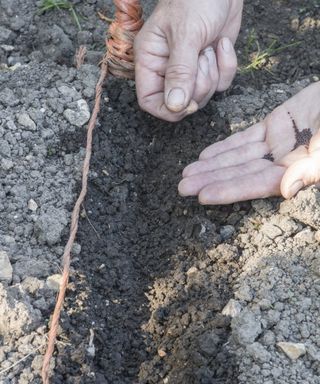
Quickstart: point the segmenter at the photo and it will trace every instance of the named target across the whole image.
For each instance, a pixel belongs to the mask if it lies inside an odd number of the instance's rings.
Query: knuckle
[[[152,107],[150,103],[148,102],[147,98],[137,95],[137,101],[139,106],[143,111],[147,112],[152,113]]]
[[[187,80],[188,80],[193,77],[193,74],[191,69],[188,65],[182,64],[176,64],[172,65],[169,65],[166,71],[166,78],[170,80],[171,79],[177,79],[177,78],[182,81]]]

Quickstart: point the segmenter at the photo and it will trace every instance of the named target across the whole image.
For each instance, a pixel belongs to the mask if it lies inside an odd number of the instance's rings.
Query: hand
[[[277,108],[261,122],[246,129],[208,147],[201,153],[198,161],[186,167],[183,172],[183,179],[180,183],[178,189],[182,196],[198,195],[201,204],[229,204],[234,202],[280,195],[286,198],[293,197],[302,187],[320,182],[320,81],[309,86]]]
[[[243,0],[160,0],[156,8],[135,39],[135,50],[136,86],[139,105],[143,109],[157,117],[170,121],[177,121],[189,114],[204,106],[209,100],[215,91],[221,91],[228,88],[235,74],[237,66],[237,60],[235,51],[233,47],[240,28]]]

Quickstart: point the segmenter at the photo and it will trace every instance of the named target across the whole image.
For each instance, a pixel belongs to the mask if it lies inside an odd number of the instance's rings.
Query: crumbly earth
[[[200,207],[195,199],[182,199],[176,193],[182,168],[195,158],[204,147],[259,120],[275,107],[319,76],[319,1],[311,1],[306,5],[296,0],[265,2],[248,0],[238,47],[241,65],[246,62],[247,35],[254,26],[261,48],[266,48],[275,37],[284,45],[299,40],[301,44],[281,51],[262,70],[239,74],[229,92],[217,96],[202,111],[178,124],[162,123],[139,110],[135,96],[134,83],[110,78],[103,94],[104,101],[95,134],[88,195],[82,210],[79,234],[74,248],[70,282],[52,366],[52,383],[229,384],[267,384],[320,383],[320,253],[320,192],[314,187],[306,189],[289,201],[275,198],[214,207]],[[40,383],[40,373],[47,332],[59,282],[61,256],[68,233],[72,205],[79,189],[87,123],[99,70],[96,64],[103,53],[105,23],[96,16],[99,10],[112,17],[110,1],[72,1],[83,30],[79,31],[70,11],[57,10],[38,15],[37,10],[42,1],[0,0],[0,336],[0,384]],[[87,63],[77,70],[73,67],[74,52],[81,43],[88,47]],[[154,2],[145,2],[149,13]]]

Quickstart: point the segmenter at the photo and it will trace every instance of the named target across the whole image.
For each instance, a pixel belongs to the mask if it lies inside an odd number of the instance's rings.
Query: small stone
[[[220,230],[220,234],[222,238],[224,241],[227,240],[232,237],[232,236],[235,232],[235,228],[231,225],[225,225],[227,226],[222,226]]]
[[[81,253],[81,249],[82,249],[80,244],[75,242],[72,247],[72,254],[77,255],[79,255]]]
[[[162,358],[166,356],[167,354],[164,349],[158,349],[158,355]]]
[[[226,306],[223,308],[222,313],[224,316],[228,316],[232,317],[232,318],[236,316],[241,312],[242,308],[241,304],[237,301],[233,299],[230,299]]]
[[[239,315],[234,317],[231,322],[232,332],[232,337],[238,344],[243,345],[252,344],[261,333],[262,331],[261,322],[254,313],[247,309],[242,311]]]
[[[61,209],[50,208],[44,213],[40,215],[35,224],[35,233],[39,241],[44,242],[50,245],[57,244],[61,239],[62,233],[68,221],[67,218],[67,213],[65,210]]]
[[[215,331],[210,330],[203,333],[203,334],[198,337],[198,342],[199,346],[198,348],[201,353],[206,355],[209,356],[216,356],[217,351],[219,350],[219,346],[221,342],[221,338],[220,337]]]
[[[19,104],[19,100],[15,95],[13,91],[9,88],[4,88],[4,89],[0,91],[0,103],[4,104],[6,106],[15,106]]]
[[[8,283],[11,283],[13,274],[13,270],[12,266],[10,262],[9,255],[4,251],[0,251],[0,281],[4,281]]]
[[[304,228],[303,230],[297,233],[293,238],[299,242],[299,245],[312,244],[314,240],[314,232],[309,228]]]
[[[235,297],[240,300],[247,301],[249,301],[248,302],[252,300],[253,296],[251,292],[251,290],[249,286],[245,284],[242,284],[239,289],[235,292]]]
[[[89,120],[90,116],[90,111],[88,105],[86,101],[82,99],[80,99],[75,103],[76,105],[76,110],[70,109],[66,109],[63,114],[66,119],[70,122],[70,124],[74,125],[78,127],[81,127]]]
[[[1,156],[10,157],[11,155],[11,149],[9,144],[6,140],[2,139],[0,139],[0,154]]]
[[[2,44],[0,47],[2,49],[6,52],[12,52],[14,50],[14,46],[10,45]]]
[[[60,289],[61,282],[62,278],[62,275],[60,274],[55,274],[48,277],[46,282],[49,289],[51,289],[55,291],[59,291]]]
[[[0,26],[0,43],[6,43],[10,41],[13,36],[13,35],[12,31],[2,26]]]
[[[308,311],[312,305],[312,299],[309,297],[304,297],[298,302],[298,306],[301,312]]]
[[[265,299],[260,300],[258,303],[258,304],[262,310],[266,310],[271,308],[272,306],[271,300],[263,298]]]
[[[47,310],[49,305],[47,301],[42,297],[40,297],[40,299],[33,301],[33,306],[38,309],[42,311],[46,311]]]
[[[36,202],[32,199],[31,198],[28,202],[28,209],[33,212],[35,212],[37,210],[38,206]]]
[[[36,278],[36,277],[29,276],[25,278],[21,284],[21,285],[25,291],[26,291],[33,295],[37,293],[44,285],[44,283],[43,281]]]
[[[264,199],[259,199],[251,201],[252,208],[258,213],[260,214],[264,214],[269,212],[273,210],[272,204],[268,201]]]
[[[195,267],[190,267],[192,268],[188,268],[190,269],[186,272],[187,276],[190,276],[196,274],[199,270]]]
[[[261,340],[264,345],[274,345],[276,340],[276,336],[275,335],[271,330],[266,330]]]
[[[271,355],[260,343],[256,342],[253,343],[247,346],[247,351],[251,357],[255,360],[262,362],[266,362],[270,361],[271,357]]]
[[[75,88],[67,86],[68,85],[63,85],[59,87],[58,86],[58,90],[63,96],[68,97],[69,97],[73,100],[76,100],[74,99],[79,98],[80,94],[79,93]]]
[[[35,123],[26,112],[20,112],[22,113],[18,113],[17,116],[18,123],[27,129],[31,131],[36,131],[37,128]]]
[[[1,169],[4,169],[2,170],[7,171],[13,168],[14,164],[12,160],[8,159],[3,159],[5,158],[1,159]]]
[[[293,360],[297,360],[298,358],[306,353],[306,349],[305,345],[301,343],[283,342],[278,342],[277,345],[289,358]]]
[[[73,162],[73,158],[72,154],[66,154],[64,157],[64,159],[65,165],[70,166],[71,166]]]
[[[93,40],[93,36],[91,32],[81,30],[83,31],[79,31],[77,35],[78,43],[80,45],[91,45]]]
[[[277,237],[282,235],[283,233],[281,229],[277,226],[270,223],[266,223],[262,225],[261,230],[262,233],[269,238],[273,240],[274,239]]]
[[[31,366],[36,372],[40,372],[42,367],[43,361],[43,357],[42,355],[39,355],[35,356],[31,364]]]

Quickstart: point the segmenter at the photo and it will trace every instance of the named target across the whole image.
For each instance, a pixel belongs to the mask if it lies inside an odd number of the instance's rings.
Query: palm
[[[198,161],[185,168],[179,190],[182,195],[199,195],[200,202],[204,204],[226,204],[238,201],[281,195],[289,198],[304,186],[319,181],[320,173],[318,154],[320,150],[320,134],[318,133],[320,112],[316,112],[313,103],[320,97],[319,82],[307,88],[276,109],[261,122],[220,142],[211,145],[202,152]],[[306,107],[298,116],[296,111],[301,111],[301,107]],[[308,100],[309,104],[303,105]]]

